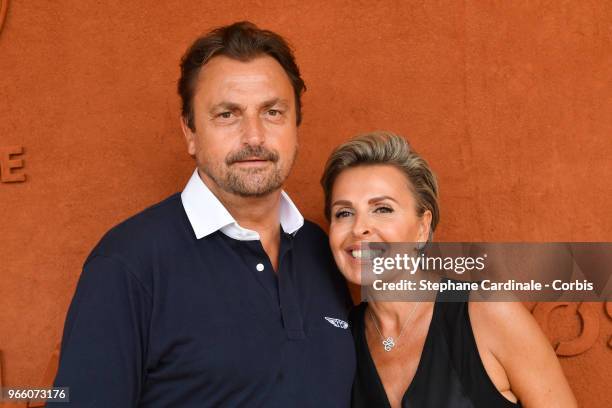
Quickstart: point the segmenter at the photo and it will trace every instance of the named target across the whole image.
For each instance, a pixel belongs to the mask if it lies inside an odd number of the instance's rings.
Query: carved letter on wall
[[[58,344],[52,353],[41,381],[37,384],[29,384],[27,385],[35,389],[46,389],[53,386],[53,382],[59,365],[59,353],[60,345]],[[45,402],[33,402],[29,401],[23,402],[4,402],[0,401],[0,408],[40,408],[45,406]],[[2,366],[2,353],[0,349],[0,389],[3,385]]]
[[[612,302],[606,302],[605,304],[605,308],[607,313],[610,318],[612,318]],[[610,347],[612,347],[612,337],[609,338],[608,345]]]
[[[0,0],[0,33],[2,32],[3,24],[5,20],[7,14],[8,8],[8,1],[10,0]]]
[[[54,379],[58,369],[59,361],[59,357],[60,345],[58,344],[52,353],[46,369],[43,375],[42,381],[37,385],[42,388],[52,387]],[[37,408],[46,406],[44,402],[31,402],[27,404],[27,408]]]
[[[12,170],[23,168],[24,163],[24,159],[11,159],[11,156],[18,155],[22,155],[24,150],[23,146],[9,146],[7,147],[0,147],[0,181],[4,183],[17,182],[22,182],[26,180],[26,175],[23,173],[17,173]]]
[[[545,302],[538,303],[533,312],[534,316],[552,343],[557,355],[564,356],[573,356],[581,354],[590,349],[595,343],[599,335],[599,319],[597,313],[597,303],[582,303],[566,302],[552,303]],[[556,342],[549,327],[549,318],[553,310],[560,307],[566,307],[578,314],[582,323],[582,327],[580,335],[575,339],[568,341],[560,341]]]
[[[1,402],[0,400],[0,408],[26,408],[26,404],[25,403],[21,403],[15,402],[16,403],[8,402]],[[2,388],[3,384],[2,363],[2,353],[0,350],[0,388]]]

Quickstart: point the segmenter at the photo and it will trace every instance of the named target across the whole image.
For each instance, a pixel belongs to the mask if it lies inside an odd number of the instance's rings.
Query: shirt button
[[[264,270],[264,265],[262,263],[258,263],[256,266],[257,271],[261,272],[262,271]]]

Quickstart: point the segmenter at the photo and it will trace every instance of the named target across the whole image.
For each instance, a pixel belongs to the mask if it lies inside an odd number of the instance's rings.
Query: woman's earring
[[[433,241],[433,231],[430,230],[429,233],[428,239],[427,241],[423,241],[417,242],[415,249],[420,253],[423,254],[426,247],[429,243]]]

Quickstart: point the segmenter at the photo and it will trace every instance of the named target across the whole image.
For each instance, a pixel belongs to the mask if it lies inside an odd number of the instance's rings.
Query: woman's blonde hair
[[[415,197],[417,204],[417,216],[422,216],[427,209],[432,213],[431,232],[435,230],[439,220],[438,189],[436,177],[425,160],[412,150],[409,144],[403,137],[387,131],[377,131],[356,136],[336,148],[332,153],[327,161],[321,181],[325,197],[325,216],[329,222],[331,218],[331,196],[334,183],[341,172],[349,168],[367,165],[392,165],[401,171],[406,177],[409,182],[409,186]]]

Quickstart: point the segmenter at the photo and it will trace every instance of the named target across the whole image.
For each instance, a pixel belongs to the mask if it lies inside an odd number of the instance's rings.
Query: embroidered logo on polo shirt
[[[349,327],[348,323],[340,319],[328,317],[324,317],[325,319],[326,320],[335,327],[339,328],[346,329]]]

